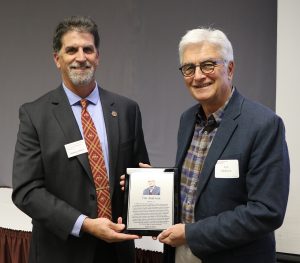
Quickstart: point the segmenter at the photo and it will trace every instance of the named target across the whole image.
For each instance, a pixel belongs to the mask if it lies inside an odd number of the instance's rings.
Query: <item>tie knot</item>
[[[89,101],[85,99],[81,99],[80,102],[81,105],[84,110],[88,109],[87,108],[88,102]]]

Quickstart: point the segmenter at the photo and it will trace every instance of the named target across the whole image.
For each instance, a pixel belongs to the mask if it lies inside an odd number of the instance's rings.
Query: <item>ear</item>
[[[100,59],[100,54],[98,49],[97,51],[97,56],[96,54],[97,60],[96,64],[98,67]]]
[[[227,69],[228,73],[227,71],[228,75],[228,77],[231,81],[232,80],[234,72],[235,65],[233,61],[229,61]]]
[[[60,68],[59,55],[56,51],[54,54],[53,52],[53,58],[56,65],[59,70]]]

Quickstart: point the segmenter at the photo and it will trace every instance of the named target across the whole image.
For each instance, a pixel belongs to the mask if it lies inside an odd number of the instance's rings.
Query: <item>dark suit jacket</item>
[[[193,253],[205,263],[214,263],[231,262],[246,263],[275,262],[275,249],[274,230],[282,224],[284,217],[288,198],[289,186],[289,163],[288,152],[285,137],[285,130],[282,120],[270,110],[259,104],[250,101],[241,96],[236,89],[228,105],[207,156],[198,182],[195,207],[195,223],[187,224],[185,229],[187,242]],[[181,118],[178,136],[177,167],[181,168],[192,139],[199,104],[184,112]],[[215,166],[218,160],[238,160],[239,166],[239,178],[215,178]],[[173,258],[167,252],[167,257],[172,262]]]
[[[13,167],[13,192],[12,199],[17,206],[32,218],[33,227],[30,257],[30,262],[73,263],[92,262],[97,241],[94,237],[84,233],[80,238],[69,235],[79,214],[84,214],[92,218],[96,218],[97,213],[96,194],[88,158],[86,153],[71,158],[67,157],[64,145],[83,139],[63,88],[59,87],[33,102],[22,105],[19,114],[20,122]],[[127,167],[138,167],[139,161],[149,163],[143,135],[140,111],[138,106],[134,101],[99,88],[101,98],[108,140],[109,152],[109,180],[111,192],[113,218],[116,223],[117,217],[122,216],[123,196],[119,183],[119,177],[125,173]],[[115,244],[121,262],[133,262],[134,243],[130,241]],[[117,116],[112,116],[112,111],[117,112]],[[103,262],[108,262],[108,259],[103,259]]]

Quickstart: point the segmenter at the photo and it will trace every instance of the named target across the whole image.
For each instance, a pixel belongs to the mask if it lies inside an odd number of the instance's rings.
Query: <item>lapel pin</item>
[[[112,111],[111,113],[113,117],[117,117],[117,115],[118,115],[116,111]]]

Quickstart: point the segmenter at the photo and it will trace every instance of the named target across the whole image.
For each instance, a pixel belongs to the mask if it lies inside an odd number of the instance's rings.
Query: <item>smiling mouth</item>
[[[90,69],[90,67],[89,66],[86,66],[82,67],[69,67],[72,69],[77,70],[81,70]]]
[[[194,88],[204,88],[209,86],[213,84],[212,82],[208,82],[210,83],[205,83],[197,85],[193,85]]]

